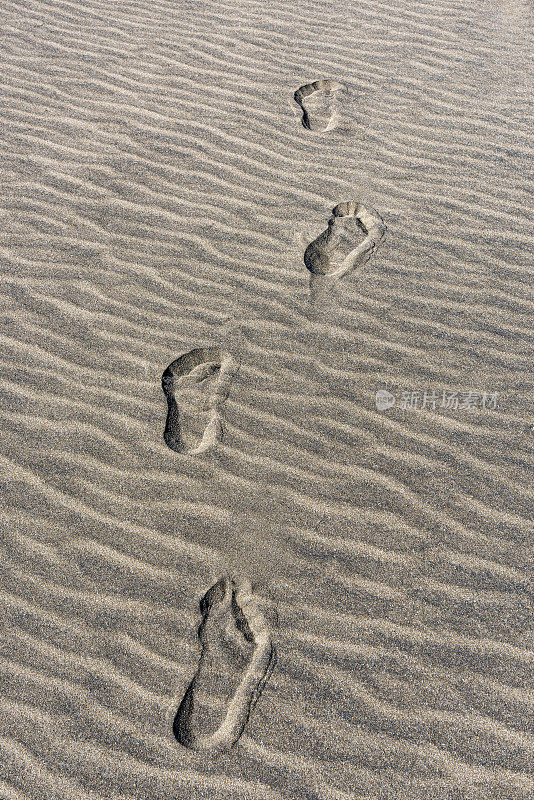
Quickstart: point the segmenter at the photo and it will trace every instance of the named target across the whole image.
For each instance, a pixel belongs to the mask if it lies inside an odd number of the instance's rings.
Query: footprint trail
[[[338,281],[348,273],[369,260],[382,240],[387,230],[385,223],[377,212],[353,201],[336,204],[328,223],[327,229],[308,245],[304,254],[304,263],[310,273],[310,297],[312,301],[319,298]],[[355,247],[351,246],[362,234],[364,238]],[[345,252],[348,246],[349,252]]]
[[[301,108],[303,112],[302,123],[305,128],[315,132],[324,132],[337,126],[339,119],[335,106],[335,97],[337,93],[346,87],[341,83],[331,79],[322,79],[302,86],[294,94],[294,100]]]
[[[167,400],[168,409],[164,434],[164,439],[169,448],[177,452],[192,455],[204,453],[222,437],[222,408],[231,388],[231,384],[239,365],[225,350],[215,347],[194,349],[180,356],[169,365],[162,375],[162,388]]]
[[[187,690],[175,716],[173,728],[176,739],[183,745],[191,749],[218,752],[226,751],[235,745],[241,735],[253,709],[275,665],[276,654],[267,620],[259,605],[259,598],[254,595],[249,581],[226,574],[201,598],[200,607],[203,619],[198,632],[202,647],[198,669]]]

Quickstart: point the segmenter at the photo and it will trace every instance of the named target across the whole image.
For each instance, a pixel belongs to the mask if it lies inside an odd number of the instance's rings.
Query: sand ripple
[[[527,162],[532,155],[529,75],[530,37],[525,3],[439,3],[338,2],[334,13],[322,3],[193,2],[2,1],[1,263],[2,268],[0,345],[2,586],[0,796],[10,800],[157,800],[187,798],[482,800],[527,798],[532,790],[530,595],[526,559],[531,513],[531,410],[526,399],[533,341],[526,247],[531,240]],[[197,599],[226,570],[247,574],[279,610],[278,664],[235,751],[215,759],[180,748],[172,734],[173,716],[198,662]],[[161,437],[166,413],[160,374],[181,353],[217,346],[241,365],[224,408],[225,436],[203,456],[171,452]],[[330,301],[310,314],[304,249],[322,233],[329,209],[351,198],[379,211],[389,232],[372,259],[338,285]],[[481,410],[376,408],[377,391],[498,392],[498,407]],[[341,82],[335,124],[319,135],[305,129],[293,92],[323,74]]]

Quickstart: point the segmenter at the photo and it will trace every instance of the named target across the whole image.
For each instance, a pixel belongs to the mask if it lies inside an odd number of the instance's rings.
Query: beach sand
[[[0,800],[526,800],[532,790],[532,619],[526,558],[532,502],[532,310],[526,249],[532,241],[528,173],[531,157],[532,26],[526,2],[431,2],[199,0],[106,3],[101,0],[2,0],[0,169],[1,215],[1,472]],[[173,737],[173,719],[199,661],[199,600],[226,571],[252,581],[256,593],[277,610],[277,663],[238,743],[227,753],[194,752]],[[239,365],[221,409],[223,437],[204,453],[174,452],[163,440],[167,410],[161,375],[176,358],[196,348],[219,348]],[[387,227],[387,235],[369,259],[312,304],[304,251],[325,230],[334,206],[351,201],[377,210]],[[306,127],[294,91],[320,79],[338,82],[332,114]]]

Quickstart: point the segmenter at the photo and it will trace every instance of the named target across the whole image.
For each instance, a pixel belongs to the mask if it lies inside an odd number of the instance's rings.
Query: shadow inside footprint
[[[253,593],[250,583],[225,574],[201,599],[200,608],[203,617],[198,633],[202,648],[197,672],[187,690],[175,716],[173,727],[175,736],[181,744],[191,749],[221,752],[230,749],[239,739],[255,704],[274,667],[276,655],[266,618],[260,608],[258,599]]]
[[[238,364],[226,351],[216,347],[210,348],[198,348],[182,355],[170,364],[162,375],[162,387],[167,400],[168,409],[164,434],[164,439],[169,448],[177,452],[193,455],[205,452],[222,437],[222,407],[229,393],[232,380],[237,372]]]
[[[302,86],[294,94],[294,99],[303,111],[302,122],[303,126],[311,131],[322,132],[336,128],[339,119],[335,106],[335,94],[345,88],[343,84],[331,79],[322,79]]]
[[[347,273],[368,261],[385,235],[386,225],[377,212],[353,201],[341,203],[334,207],[326,230],[307,246],[304,255],[304,263],[310,273],[310,295],[313,302]],[[358,245],[353,246],[356,240]]]

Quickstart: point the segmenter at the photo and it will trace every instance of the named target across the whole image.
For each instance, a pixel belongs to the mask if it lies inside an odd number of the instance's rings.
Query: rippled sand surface
[[[532,156],[531,17],[522,0],[308,2],[205,1],[105,2],[94,0],[0,0],[1,36],[0,228],[1,507],[0,796],[1,800],[525,800],[532,790],[532,645],[526,549],[530,534],[533,417],[529,404],[533,336],[527,248],[532,241],[528,171]],[[245,575],[278,611],[277,665],[236,748],[218,757],[183,749],[172,736],[172,719],[199,661],[198,601],[225,569]],[[206,454],[175,453],[162,440],[167,408],[161,374],[181,353],[200,347],[221,347],[240,363],[224,411],[225,436]],[[337,284],[330,298],[310,308],[303,250],[324,230],[334,205],[352,199],[378,210],[389,231],[370,261]],[[336,125],[323,131],[305,128],[293,92],[323,78],[339,82]],[[443,392],[464,402],[469,391],[478,393],[473,408],[442,408]],[[396,404],[379,411],[374,395],[386,389]]]

